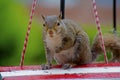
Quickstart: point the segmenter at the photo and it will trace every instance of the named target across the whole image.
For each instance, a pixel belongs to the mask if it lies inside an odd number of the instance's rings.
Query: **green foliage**
[[[13,2],[9,0],[1,0],[0,3],[0,66],[4,66],[19,65],[24,41],[28,25],[29,17],[29,15],[28,10],[23,7],[19,4]],[[25,64],[29,65],[30,64],[39,64],[46,61],[45,60],[45,59],[43,43],[41,33],[41,28],[42,28],[38,21],[35,21],[35,19],[33,19],[33,22],[31,26],[31,30],[29,38],[28,45],[25,58]]]

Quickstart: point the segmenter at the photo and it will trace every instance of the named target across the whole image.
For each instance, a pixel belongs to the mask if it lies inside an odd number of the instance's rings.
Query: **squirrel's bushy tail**
[[[120,62],[120,37],[117,36],[117,35],[110,33],[106,33],[108,34],[104,34],[103,37],[104,43],[106,50],[106,51],[110,51],[112,53],[113,57],[111,59],[112,63],[113,62],[117,61]],[[99,39],[99,35],[97,34],[94,39],[91,47],[92,56],[92,60],[95,61],[98,55],[100,55],[102,52],[101,43]]]

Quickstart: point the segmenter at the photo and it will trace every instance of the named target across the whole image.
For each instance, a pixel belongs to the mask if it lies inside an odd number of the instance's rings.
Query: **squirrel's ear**
[[[58,17],[59,20],[63,19],[62,18],[62,13],[60,13],[60,15]]]
[[[43,20],[45,20],[45,16],[41,15]]]

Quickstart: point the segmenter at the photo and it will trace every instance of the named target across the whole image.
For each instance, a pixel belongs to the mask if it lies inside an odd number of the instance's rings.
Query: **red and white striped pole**
[[[99,34],[99,39],[101,42],[101,46],[104,53],[104,58],[106,63],[108,63],[108,58],[107,60],[106,52],[103,39],[101,30],[100,25],[100,23],[97,10],[96,5],[96,4],[95,0],[92,0],[93,5],[93,9],[95,18],[95,20]]]
[[[34,0],[32,4],[32,7],[29,21],[28,28],[25,39],[23,48],[22,53],[20,65],[21,69],[23,67],[24,59],[25,54],[27,46],[29,34],[30,34],[31,25],[33,16],[35,11],[36,1],[37,0]]]

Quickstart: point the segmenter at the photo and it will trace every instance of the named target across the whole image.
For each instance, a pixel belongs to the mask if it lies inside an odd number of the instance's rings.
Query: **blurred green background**
[[[18,0],[0,0],[0,66],[17,66],[20,64],[22,49],[23,49],[23,45],[25,38],[26,33],[28,25],[29,17],[31,6],[32,1],[33,0],[29,1],[28,0],[29,4],[26,4],[28,2]],[[43,45],[42,34],[42,22],[40,19],[40,14],[39,7],[42,7],[39,5],[38,4],[36,9],[37,9],[35,13],[35,17],[33,18],[33,22],[31,26],[31,30],[30,34],[27,48],[25,58],[24,64],[27,65],[39,65],[43,63],[45,63],[45,54]],[[76,21],[81,23],[80,25],[82,26],[84,30],[88,33],[90,40],[91,43],[93,39],[96,34],[97,31],[95,23],[89,22],[90,21],[86,22],[84,19],[83,22],[78,20],[79,19],[75,19]],[[112,30],[112,24],[102,24],[102,29],[103,33],[104,33],[108,32]],[[42,13],[47,15],[47,13],[48,13],[53,14],[51,13],[50,13],[50,9],[52,10],[52,8],[47,8],[45,9],[49,9],[45,11],[44,10],[45,8],[42,9],[40,9]],[[118,23],[118,31],[120,31],[120,26]],[[99,60],[103,60],[103,57],[99,59]],[[66,10],[66,15],[69,14]],[[92,19],[94,22],[94,17],[92,15],[93,19]],[[59,8],[57,8],[57,9],[59,13]],[[71,17],[69,16],[68,16],[66,17]],[[54,11],[53,11],[52,12],[56,12]]]
[[[30,10],[23,5],[19,3],[12,0],[0,0],[0,66],[6,66],[11,65],[9,66],[15,65],[19,65],[21,57],[22,49],[23,49],[23,45],[25,38],[26,33],[28,25]],[[31,30],[29,38],[28,45],[25,58],[25,64],[35,64],[39,63],[39,64],[45,61],[46,60],[42,58],[46,57],[44,55],[43,43],[41,37],[41,27],[42,29],[40,22],[38,22],[34,19],[33,18],[33,22],[31,26]]]

